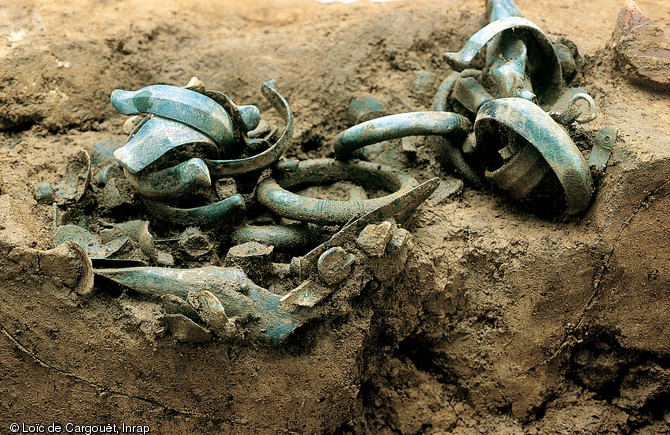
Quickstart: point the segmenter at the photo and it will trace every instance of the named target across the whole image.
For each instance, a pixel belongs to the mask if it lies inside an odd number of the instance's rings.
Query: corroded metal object
[[[213,246],[206,235],[196,228],[187,228],[180,236],[178,242],[180,249],[187,253],[190,257],[195,258],[201,257],[211,252]]]
[[[587,92],[576,92],[571,96],[566,109],[560,112],[548,112],[553,119],[564,126],[569,126],[572,122],[585,123],[590,122],[596,118],[597,114],[596,104],[592,97]],[[579,101],[584,101],[587,105],[587,109],[586,111],[580,106]],[[558,101],[553,107],[557,106]]]
[[[176,269],[156,267],[140,267],[97,269],[95,273],[136,292],[160,297],[167,315],[161,318],[177,340],[199,343],[210,341],[212,332],[223,338],[234,337],[242,327],[248,338],[261,338],[273,342],[280,341],[306,322],[324,314],[324,310],[317,306],[336,289],[337,285],[346,280],[357,263],[353,255],[346,252],[341,246],[354,243],[360,232],[370,224],[391,219],[401,222],[423,202],[428,198],[438,185],[438,179],[432,179],[406,192],[347,225],[331,238],[304,256],[297,259],[301,283],[284,296],[279,296],[254,283],[239,269],[213,266],[191,269]],[[388,250],[397,250],[407,243],[409,232],[397,230],[398,240],[394,242],[390,236],[386,242],[395,245]]]
[[[162,118],[174,120],[194,128],[208,136],[225,152],[234,142],[233,127],[231,119],[222,106],[210,98],[200,93],[180,87],[165,85],[151,85],[136,91],[113,90],[110,98],[113,106],[121,113],[129,115],[143,113],[156,115]]]
[[[370,95],[360,95],[353,98],[350,101],[348,108],[348,120],[351,126],[376,118],[386,115],[387,111],[378,99]]]
[[[597,134],[596,138],[589,160],[589,165],[597,171],[603,171],[607,165],[612,152],[612,149],[617,139],[618,129],[614,127],[603,127]]]
[[[368,224],[360,233],[356,241],[358,247],[364,251],[369,255],[375,257],[380,257],[384,255],[387,245],[393,236],[395,230],[391,222],[387,221],[384,221],[379,224]]]
[[[273,212],[288,219],[325,224],[342,224],[359,217],[397,198],[419,184],[408,174],[379,165],[366,162],[349,163],[330,159],[316,159],[298,162],[284,162],[278,165],[278,179],[268,177],[261,181],[256,188],[256,196],[259,202]],[[330,183],[344,180],[348,180],[394,192],[384,197],[359,201],[340,201],[312,198],[296,194],[286,190],[306,185]]]
[[[217,177],[238,175],[267,168],[273,164],[281,157],[288,147],[294,131],[294,126],[293,115],[287,102],[276,90],[276,82],[273,80],[263,84],[262,91],[263,95],[283,117],[286,127],[276,143],[264,151],[256,155],[245,158],[230,160],[205,160],[212,174]]]
[[[56,228],[54,235],[54,245],[58,246],[64,243],[69,242],[74,243],[83,249],[87,256],[92,259],[101,259],[108,258],[122,248],[124,244],[129,240],[124,236],[111,240],[107,243],[101,246],[100,242],[96,236],[84,228],[76,225],[64,225]]]
[[[210,266],[201,268],[188,269],[150,268],[97,269],[95,273],[140,293],[148,294],[156,296],[173,295],[185,300],[189,300],[189,292],[209,291],[217,298],[228,317],[235,317],[241,322],[255,322],[255,335],[264,336],[271,341],[278,341],[284,338],[307,319],[307,316],[298,316],[297,313],[280,305],[280,297],[255,284],[239,269]]]
[[[217,202],[200,207],[186,208],[173,207],[161,202],[143,199],[149,211],[157,218],[164,221],[180,225],[190,225],[201,226],[214,225],[227,222],[223,219],[233,219],[243,214],[246,208],[242,196],[237,194]]]
[[[56,203],[60,205],[65,205],[78,202],[84,195],[89,185],[91,178],[91,160],[87,151],[82,149],[69,156],[64,179],[53,187],[54,197]]]
[[[313,249],[304,256],[294,258],[291,265],[300,278],[304,279],[303,283],[294,289],[282,298],[281,302],[286,305],[306,306],[311,307],[318,304],[333,292],[333,287],[320,286],[315,278],[321,274],[319,264],[327,252],[336,252],[331,249],[348,245],[353,246],[361,232],[370,224],[391,220],[402,222],[435,191],[439,183],[439,178],[433,178],[408,191],[384,205],[349,223],[325,242]],[[340,263],[343,269],[343,275],[353,262],[344,256],[344,261]]]
[[[493,185],[519,200],[524,201],[537,195],[547,195],[546,189],[561,189],[552,196],[563,196],[563,207],[557,212],[566,215],[578,214],[588,206],[593,189],[588,165],[566,131],[573,122],[586,123],[596,118],[595,101],[582,90],[568,89],[565,78],[573,76],[576,66],[575,55],[567,45],[553,43],[538,26],[521,16],[512,0],[487,0],[487,11],[491,22],[471,37],[460,52],[443,54],[453,69],[460,72],[451,75],[442,83],[434,99],[433,110],[443,112],[451,108],[466,112],[475,119],[474,134],[459,143],[447,138],[431,138],[431,144],[444,164],[453,168],[468,182],[476,186]],[[480,71],[467,69],[474,58],[486,46],[486,66]],[[548,115],[542,108],[554,110]],[[559,180],[555,185],[552,180],[554,176]],[[589,107],[583,109],[582,99]]]
[[[551,201],[551,214],[576,215],[588,206],[593,190],[589,167],[565,130],[571,128],[573,123],[588,123],[596,117],[595,101],[582,89],[568,88],[567,84],[575,75],[579,65],[577,49],[569,40],[554,44],[537,25],[522,17],[513,0],[486,0],[490,23],[474,34],[459,52],[443,54],[454,71],[439,87],[434,99],[431,112],[419,112],[390,115],[360,123],[337,135],[334,141],[334,149],[337,159],[364,158],[369,154],[354,150],[384,141],[412,135],[423,135],[445,165],[452,168],[469,183],[477,187],[494,186],[519,200],[531,202],[562,196],[564,201]],[[481,70],[470,69],[470,63],[486,47],[486,66]],[[550,117],[544,110],[551,110]]]
[[[331,285],[336,284],[344,280],[350,273],[352,264],[354,263],[355,259],[354,255],[347,253],[342,247],[335,247],[329,249],[320,256],[317,265],[320,278],[327,284]]]
[[[198,158],[193,158],[174,166],[158,171],[146,174],[138,175],[126,172],[126,177],[131,185],[143,196],[154,199],[167,199],[179,197],[200,187],[207,187],[211,186],[211,179],[209,169],[203,160]]]
[[[277,91],[275,81],[263,83],[262,94],[283,117],[286,123],[285,129],[276,142],[260,153],[239,159],[219,160],[219,154],[230,155],[237,146],[239,154],[245,146],[259,145],[263,139],[249,139],[247,132],[256,128],[260,121],[260,113],[254,105],[237,106],[226,94],[215,91],[207,91],[197,79],[188,84],[189,89],[163,85],[149,86],[135,92],[115,90],[111,98],[113,104],[121,113],[130,114],[142,113],[150,115],[133,127],[128,143],[114,152],[114,156],[122,167],[129,182],[143,197],[152,214],[160,219],[184,225],[212,225],[234,212],[244,208],[241,196],[233,195],[213,204],[185,209],[172,206],[159,201],[166,201],[212,185],[213,179],[263,170],[277,161],[289,145],[293,132],[293,116],[287,102]],[[189,159],[175,165],[175,160],[185,156]]]
[[[487,55],[487,68],[491,71],[491,75],[498,84],[499,97],[520,97],[531,96],[523,90],[528,90],[536,95],[541,104],[549,104],[557,98],[564,89],[560,60],[549,37],[534,23],[520,16],[514,16],[519,13],[512,1],[490,1],[486,2],[489,6],[491,23],[475,33],[459,53],[444,53],[446,60],[454,70],[461,71],[469,67],[470,63],[481,50],[488,44]],[[525,88],[528,84],[525,79],[527,59],[535,60],[540,67],[531,69],[530,80],[533,90]],[[527,49],[536,49],[536,51],[527,53]]]
[[[316,273],[318,259],[324,252],[331,248],[343,245],[348,242],[353,242],[368,224],[388,220],[392,218],[397,222],[402,222],[437,189],[440,179],[436,177],[421,184],[402,194],[383,205],[346,225],[328,240],[296,260],[298,272],[301,277]]]
[[[235,229],[231,235],[231,242],[234,244],[240,244],[253,241],[273,246],[278,249],[297,248],[301,248],[307,246],[317,240],[322,231],[308,224],[289,224],[287,225],[269,225],[265,226],[251,225],[244,225]]]
[[[118,141],[111,139],[101,141],[95,145],[91,154],[91,164],[95,169],[92,180],[99,185],[105,185],[113,174],[120,173],[120,166],[113,156],[113,152],[121,146],[121,145]]]
[[[349,157],[353,151],[364,146],[387,140],[416,135],[440,135],[444,136],[455,135],[462,135],[470,129],[471,123],[464,117],[455,113],[441,112],[414,112],[386,116],[361,123],[352,127],[336,136],[334,148],[337,157],[341,159]]]
[[[138,126],[136,131],[125,145],[114,152],[114,157],[125,170],[132,174],[136,174],[155,162],[167,153],[180,147],[197,145],[208,153],[218,155],[218,150],[214,141],[201,132],[186,125],[168,119],[157,117],[149,117]]]
[[[513,195],[522,198],[529,193],[527,187],[532,187],[533,182],[538,184],[544,177],[544,164],[548,165],[557,177],[563,188],[566,203],[565,214],[575,214],[585,209],[590,201],[593,188],[590,172],[585,160],[564,129],[553,121],[550,116],[536,105],[522,98],[505,98],[487,102],[479,111],[475,125],[478,149],[485,154],[490,166],[487,170],[487,177],[497,182]],[[503,170],[508,165],[516,165],[517,158],[522,158],[527,163],[520,166],[519,170],[507,173],[502,177],[494,172]],[[511,157],[507,159],[503,155],[512,143],[519,147],[519,151],[510,152]],[[533,160],[533,157],[525,158],[526,153],[539,156]],[[510,138],[505,142],[501,141],[500,136]]]

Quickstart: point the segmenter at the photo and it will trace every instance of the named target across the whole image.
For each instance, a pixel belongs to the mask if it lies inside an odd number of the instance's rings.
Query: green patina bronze
[[[387,140],[417,135],[430,135],[453,136],[464,135],[471,127],[470,122],[464,117],[455,113],[443,112],[434,112],[428,111],[396,114],[370,120],[354,126],[337,135],[335,139],[334,149],[337,157],[343,159],[350,157],[352,152],[359,148],[376,143]]]
[[[179,197],[200,187],[208,187],[212,185],[210,174],[207,166],[203,160],[198,158],[193,158],[175,166],[162,170],[146,174],[142,173],[136,174],[126,173],[126,177],[131,185],[142,195],[148,198],[157,199],[167,199]]]
[[[278,166],[278,179],[268,177],[261,181],[256,188],[256,197],[260,203],[273,212],[285,218],[327,225],[332,224],[343,224],[359,217],[397,198],[418,185],[417,181],[408,174],[390,169],[381,165],[365,162],[350,163],[331,159],[317,159],[298,162],[284,162]],[[385,197],[359,201],[341,201],[312,198],[292,193],[288,189],[309,185],[330,183],[347,180],[393,192]]]
[[[213,176],[217,177],[232,176],[265,169],[273,164],[283,155],[291,141],[294,129],[293,119],[293,115],[287,102],[276,90],[276,82],[273,80],[263,84],[262,91],[263,95],[282,116],[286,125],[285,130],[275,144],[263,152],[253,156],[245,158],[229,160],[205,160]]]
[[[230,224],[243,215],[246,209],[242,196],[238,194],[214,203],[199,207],[187,208],[179,208],[170,206],[161,202],[144,199],[147,209],[157,218],[166,222],[186,226],[192,225],[199,226],[210,226],[220,224]]]
[[[112,105],[121,113],[129,115],[143,113],[151,114],[183,123],[198,130],[212,139],[225,153],[234,142],[233,126],[228,114],[222,106],[212,99],[200,93],[180,87],[165,85],[151,85],[135,91],[114,90],[111,95]]]
[[[246,328],[259,337],[264,337],[270,341],[278,341],[284,338],[310,317],[295,308],[286,308],[280,304],[280,297],[255,284],[241,270],[211,266],[191,269],[180,269],[145,267],[110,269],[96,269],[95,273],[137,292],[159,297],[172,295],[188,301],[190,292],[209,291],[218,299],[228,317],[235,317],[242,323],[248,323],[255,326]]]

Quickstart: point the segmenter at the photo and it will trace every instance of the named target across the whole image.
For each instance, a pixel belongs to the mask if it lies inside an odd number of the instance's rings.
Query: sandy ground
[[[209,87],[226,92],[239,104],[256,103],[272,125],[281,123],[260,94],[261,83],[273,78],[295,114],[295,133],[287,158],[332,157],[332,138],[346,127],[347,104],[354,95],[371,92],[393,113],[427,109],[440,81],[451,72],[440,53],[456,50],[486,22],[484,1],[418,0],[380,3],[324,4],[313,1],[270,0],[265,2],[93,1],[0,2],[0,394],[0,427],[3,434],[11,424],[146,424],[155,433],[666,433],[670,416],[669,243],[670,103],[666,94],[643,89],[625,80],[613,59],[610,39],[621,3],[607,0],[557,2],[518,0],[517,7],[552,38],[565,37],[577,44],[585,61],[578,83],[594,96],[600,113],[589,129],[612,125],[619,129],[619,140],[589,210],[570,221],[550,221],[525,212],[500,194],[465,187],[462,193],[442,203],[425,203],[408,224],[416,243],[398,277],[378,276],[357,290],[361,294],[325,319],[308,324],[281,345],[213,343],[200,346],[180,343],[159,333],[157,301],[114,291],[97,282],[93,294],[82,298],[73,293],[82,270],[42,252],[53,247],[53,207],[35,202],[33,184],[61,180],[69,154],[109,138],[124,142],[123,117],[109,104],[110,91],[163,83],[183,86],[196,75]],[[420,182],[434,176],[454,180],[423,147],[407,168]],[[670,28],[670,2],[640,0],[639,7],[666,29]],[[437,80],[426,89],[415,88],[419,71],[432,72]]]

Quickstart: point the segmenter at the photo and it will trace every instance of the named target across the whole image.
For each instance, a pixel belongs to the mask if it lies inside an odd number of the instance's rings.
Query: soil
[[[554,39],[564,37],[577,44],[585,62],[577,83],[587,88],[597,103],[599,115],[588,127],[592,132],[609,125],[619,128],[619,139],[588,211],[571,220],[552,220],[529,213],[501,194],[467,187],[445,201],[424,203],[406,225],[415,242],[404,267],[390,273],[381,261],[370,266],[375,276],[333,315],[308,323],[279,345],[217,341],[202,345],[180,343],[160,331],[160,305],[151,298],[119,291],[97,281],[91,291],[90,278],[74,252],[53,251],[53,207],[35,201],[33,185],[62,180],[69,156],[109,138],[124,143],[123,117],[108,102],[114,88],[134,90],[156,82],[184,86],[193,75],[240,104],[257,104],[266,120],[280,128],[280,120],[260,94],[261,83],[273,78],[295,114],[295,134],[286,158],[333,157],[332,138],[347,126],[347,104],[353,96],[368,93],[380,99],[391,114],[428,109],[439,82],[451,72],[440,54],[457,50],[486,22],[484,1],[420,0],[389,2],[320,3],[312,0],[270,0],[263,2],[97,1],[0,2],[0,284],[0,430],[5,434],[11,424],[148,425],[153,433],[670,433],[670,417],[670,195],[670,102],[667,94],[643,88],[623,77],[610,45],[620,3],[607,0],[553,2],[517,0],[519,10]],[[429,149],[420,146],[408,169],[420,182],[435,176],[454,182],[454,176],[437,164]],[[640,0],[637,5],[667,31],[670,27],[670,2]],[[341,183],[330,195],[339,195],[351,186]]]

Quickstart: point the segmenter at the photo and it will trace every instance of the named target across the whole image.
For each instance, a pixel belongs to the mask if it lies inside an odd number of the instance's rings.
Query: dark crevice
[[[8,119],[5,117],[0,117],[0,131],[8,136],[11,143],[23,140],[22,138],[13,138],[10,136],[22,133],[27,132],[44,119],[43,117],[37,114],[26,117],[20,117],[17,119]],[[10,144],[9,148],[14,148]]]
[[[570,357],[570,365],[566,374],[566,379],[595,394],[595,399],[607,401],[630,415],[629,424],[631,430],[636,430],[658,420],[662,420],[670,410],[670,358],[664,358],[647,351],[641,351],[622,347],[611,331],[601,331],[585,341],[573,347]]]

